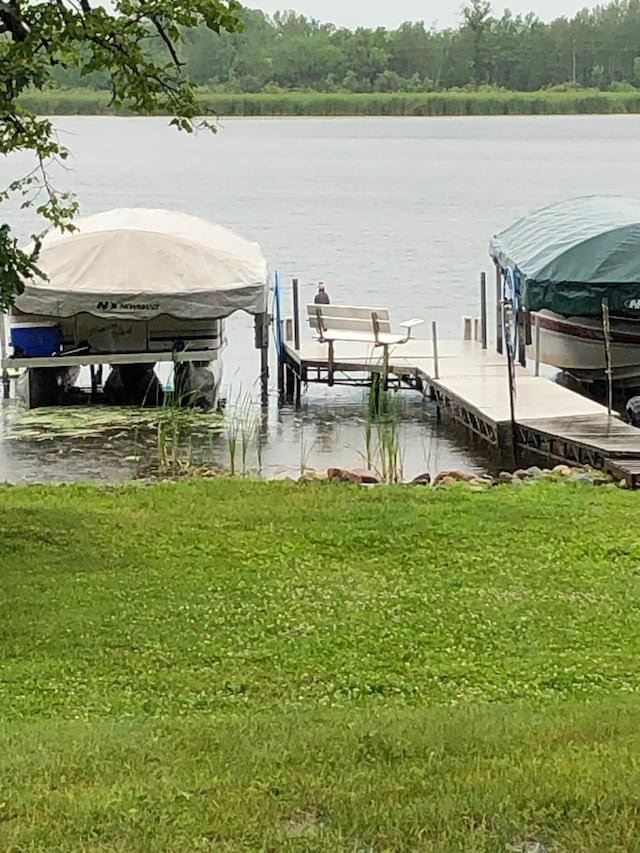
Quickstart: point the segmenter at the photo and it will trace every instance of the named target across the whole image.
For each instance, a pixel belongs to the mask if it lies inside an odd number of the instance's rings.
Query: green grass
[[[221,117],[300,116],[444,116],[501,115],[605,114],[640,112],[640,91],[622,92],[605,92],[595,89],[561,92],[555,91],[523,92],[495,91],[419,93],[396,93],[380,94],[289,92],[278,94],[229,94],[200,90],[197,95],[204,112],[215,113]],[[51,90],[29,94],[22,99],[25,106],[41,114],[55,115],[72,114],[109,114],[109,93],[83,89],[73,90]]]
[[[606,487],[542,484],[475,493],[403,487],[364,490],[344,485],[263,483],[227,478],[105,490],[87,486],[0,488],[0,850],[7,851],[405,851],[497,851],[533,836],[555,851],[639,851],[640,709],[634,699],[640,687],[640,545],[637,495]]]

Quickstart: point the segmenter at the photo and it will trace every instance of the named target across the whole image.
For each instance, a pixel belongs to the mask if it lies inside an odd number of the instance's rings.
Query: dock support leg
[[[371,374],[371,379],[369,405],[369,412],[371,416],[376,417],[382,413],[384,408],[384,386],[382,374],[376,371]]]
[[[285,378],[286,400],[289,403],[293,402],[295,393],[295,389],[296,377],[293,369],[290,364],[285,366]]]
[[[481,341],[482,349],[486,350],[488,345],[487,322],[487,299],[486,272],[481,274],[480,290],[481,328]]]
[[[502,293],[502,280],[500,267],[496,264],[496,347],[497,353],[502,355],[504,350],[503,343],[503,316]]]
[[[280,402],[284,399],[285,391],[285,372],[286,368],[282,354],[281,352],[278,357],[277,374],[278,393]]]
[[[6,324],[6,315],[3,311],[0,315],[0,355],[3,361],[7,356]],[[10,382],[8,370],[4,369],[3,368],[2,373],[3,399],[9,399],[10,393]]]
[[[302,384],[302,380],[300,375],[296,375],[295,380],[295,402],[296,408],[299,408],[301,403]]]
[[[329,340],[328,345],[328,384],[330,387],[334,385],[334,342]]]
[[[102,386],[102,365],[90,365],[91,387],[91,399],[95,402],[97,395],[98,388]]]
[[[439,371],[439,357],[438,346],[437,323],[436,321],[432,321],[432,340],[433,362],[433,378],[437,380],[440,378]]]
[[[537,378],[540,373],[540,321],[539,316],[537,313],[535,316],[535,370],[534,374]]]
[[[297,278],[294,278],[292,282],[293,306],[293,321],[294,347],[298,353],[300,349],[300,325],[299,302],[299,282]]]
[[[527,312],[521,309],[518,319],[519,330],[518,341],[518,359],[519,363],[522,367],[526,367],[526,349],[527,345],[530,341],[531,334],[529,326]]]
[[[389,355],[388,346],[383,346],[383,354],[382,377],[382,387],[384,392],[388,391],[389,381]]]
[[[261,395],[261,401],[263,408],[268,405],[269,360],[269,326],[270,318],[268,313],[264,312],[255,316],[255,340],[256,348],[260,350],[260,373]]]
[[[307,369],[301,367],[298,376],[298,381],[296,389],[296,405],[299,406],[300,405],[301,397],[303,386],[306,386],[308,383],[308,374]]]

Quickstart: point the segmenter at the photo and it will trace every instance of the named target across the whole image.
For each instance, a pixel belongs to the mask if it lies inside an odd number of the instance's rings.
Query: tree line
[[[517,91],[534,91],[551,87],[589,87],[619,91],[640,85],[640,0],[619,0],[546,23],[533,14],[515,15],[508,11],[495,17],[488,0],[471,0],[462,12],[459,27],[437,30],[419,22],[406,22],[396,30],[360,28],[351,31],[288,11],[269,16],[258,10],[243,9],[239,14],[243,24],[242,32],[221,32],[219,36],[204,26],[186,30],[180,56],[185,76],[201,87],[231,93],[277,92],[284,90],[331,92],[424,92],[492,86]],[[77,70],[58,67],[52,73],[58,85],[107,89],[110,83],[106,74],[98,71],[81,77]],[[157,35],[148,39],[147,51],[160,61],[165,46]]]

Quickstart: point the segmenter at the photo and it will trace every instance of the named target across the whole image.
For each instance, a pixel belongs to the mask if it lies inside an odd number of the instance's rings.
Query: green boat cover
[[[502,269],[513,268],[518,282],[522,301],[529,310],[547,309],[562,315],[601,316],[603,299],[608,299],[611,313],[640,317],[640,200],[621,196],[598,196],[594,195],[566,200],[536,211],[518,221],[492,238],[489,253]]]

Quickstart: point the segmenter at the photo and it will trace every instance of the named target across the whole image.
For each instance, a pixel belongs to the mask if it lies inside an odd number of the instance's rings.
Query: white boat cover
[[[79,219],[75,223],[77,230],[71,233],[49,232],[44,239],[37,264],[47,279],[36,277],[25,281],[25,291],[16,299],[15,306],[20,312],[66,318],[84,312],[102,317],[145,320],[167,314],[180,319],[220,319],[241,309],[255,315],[266,311],[268,299],[268,266],[259,246],[218,225],[183,213],[150,209],[120,209]]]

